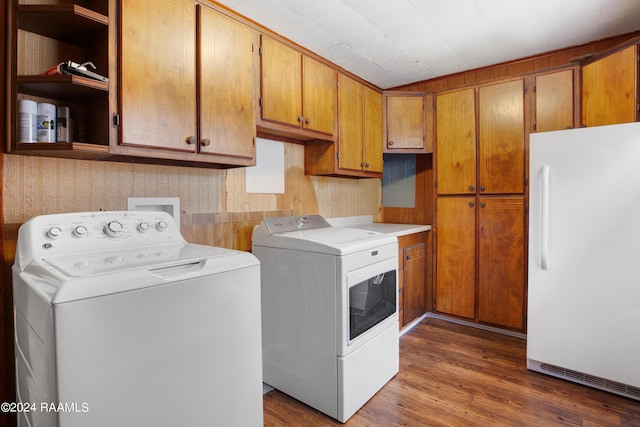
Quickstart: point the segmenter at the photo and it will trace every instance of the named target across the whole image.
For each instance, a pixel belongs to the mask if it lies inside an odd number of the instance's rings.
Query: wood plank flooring
[[[346,426],[478,426],[640,426],[640,402],[527,370],[526,365],[526,341],[516,338],[431,318],[427,318],[400,339],[400,372],[347,422]],[[264,395],[264,426],[340,426],[338,422],[278,391],[274,390]]]

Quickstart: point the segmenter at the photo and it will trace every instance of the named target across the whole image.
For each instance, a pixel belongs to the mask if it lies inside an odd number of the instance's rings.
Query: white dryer
[[[360,229],[331,227],[320,215],[267,218],[254,229],[252,250],[261,262],[263,354],[263,376],[265,383],[327,414],[344,423],[399,371],[399,331],[397,308],[398,243],[396,237]]]
[[[249,253],[186,243],[171,217],[166,212],[130,212],[123,211],[63,214],[34,217],[20,228],[13,274],[16,367],[19,426],[93,426],[262,426],[260,267],[258,260]]]

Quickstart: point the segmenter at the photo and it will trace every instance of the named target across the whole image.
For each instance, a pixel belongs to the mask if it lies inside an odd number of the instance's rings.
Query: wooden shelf
[[[9,152],[12,154],[33,155],[37,156],[69,158],[77,159],[92,160],[104,159],[110,156],[109,146],[78,142],[38,143],[20,143],[19,141],[14,149]]]
[[[18,5],[18,25],[20,29],[73,44],[91,43],[91,34],[97,34],[108,28],[109,21],[108,17],[78,5],[72,4],[68,5]]]
[[[18,92],[31,95],[57,99],[74,101],[86,99],[102,92],[108,93],[108,83],[84,77],[72,75],[25,75],[17,77],[18,85]]]

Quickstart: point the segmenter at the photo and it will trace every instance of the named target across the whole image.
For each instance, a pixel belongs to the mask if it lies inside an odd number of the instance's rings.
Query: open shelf
[[[34,96],[38,96],[75,101],[82,100],[95,95],[100,92],[108,92],[108,83],[97,80],[79,76],[71,75],[24,75],[17,78],[18,86],[18,92]]]

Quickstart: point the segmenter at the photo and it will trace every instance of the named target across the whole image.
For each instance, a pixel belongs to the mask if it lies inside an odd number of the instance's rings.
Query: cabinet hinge
[[[113,116],[113,126],[120,126],[120,117],[118,113],[114,113]]]
[[[537,89],[536,86],[533,86],[533,91],[535,94]]]
[[[261,55],[263,54],[263,48],[261,45],[258,50],[258,54]]]
[[[527,186],[528,186],[529,180],[530,179],[526,178],[524,180],[524,185]]]
[[[434,181],[434,188],[437,189],[438,187],[438,181],[436,181],[438,180]]]
[[[437,304],[437,300],[435,296],[433,299],[434,308],[435,308]]]
[[[259,98],[258,101],[258,105],[261,109],[262,105],[262,98]]]
[[[339,151],[337,152],[336,153],[336,157],[339,161],[340,158],[339,155],[340,155]]]
[[[525,87],[524,86],[523,93],[526,94],[528,93],[528,89]]]
[[[524,208],[524,213],[527,214],[529,213],[529,208],[530,207],[526,206]]]
[[[533,124],[532,127],[533,132],[536,132],[537,128],[536,124]]]

